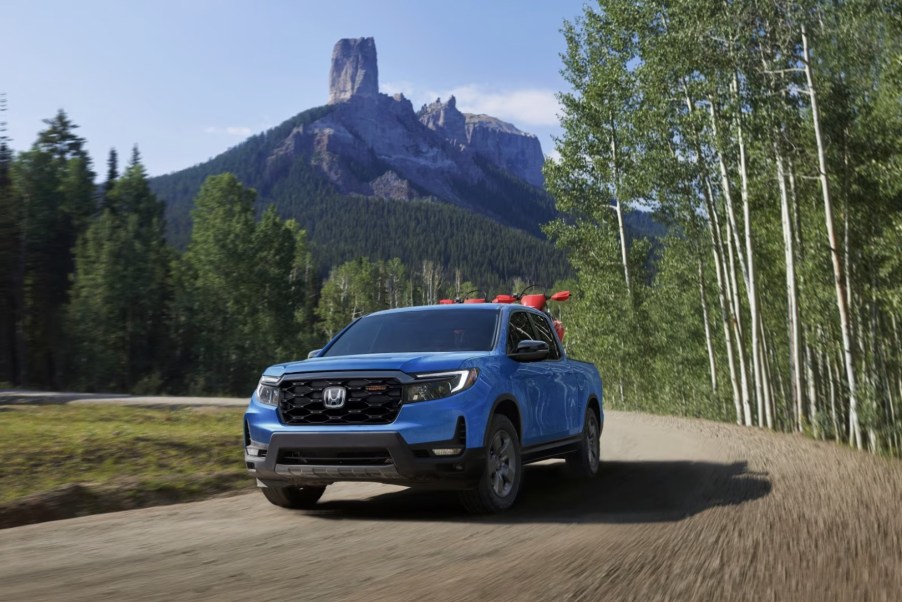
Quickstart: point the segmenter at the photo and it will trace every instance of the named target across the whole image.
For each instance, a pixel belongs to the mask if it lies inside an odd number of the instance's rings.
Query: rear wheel
[[[600,422],[595,408],[589,407],[586,412],[583,433],[577,451],[567,457],[567,464],[573,476],[580,478],[592,478],[597,475],[600,467]]]
[[[286,486],[288,487],[274,487],[270,486],[261,489],[264,496],[273,504],[282,507],[294,509],[301,509],[310,508],[314,506],[322,496],[325,490],[325,486],[315,487],[306,486],[302,487]]]
[[[516,499],[519,491],[522,477],[522,465],[519,440],[516,429],[509,419],[502,415],[495,415],[492,420],[487,438],[486,455],[486,467],[477,487],[460,493],[460,498],[462,503],[469,512],[482,514],[499,512],[512,506]]]

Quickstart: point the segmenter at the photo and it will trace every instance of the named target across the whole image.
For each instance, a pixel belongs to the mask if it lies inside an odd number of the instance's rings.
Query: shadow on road
[[[498,515],[483,517],[467,515],[459,503],[455,493],[411,489],[379,495],[365,500],[335,500],[322,503],[307,514],[331,519],[412,520],[439,520],[513,523],[526,522],[597,523],[638,523],[676,521],[714,507],[740,504],[767,496],[772,488],[766,474],[749,472],[745,461],[729,464],[682,461],[615,461],[603,463],[601,474],[591,482],[568,479],[563,462],[541,464],[527,467],[519,501],[512,510]]]

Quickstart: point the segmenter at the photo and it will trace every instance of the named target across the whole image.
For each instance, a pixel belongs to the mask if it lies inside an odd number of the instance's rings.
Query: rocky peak
[[[467,144],[466,117],[456,108],[456,99],[453,95],[443,104],[440,97],[436,101],[422,107],[418,114],[420,121],[429,128],[438,133],[444,138],[456,144],[463,145]]]
[[[378,77],[377,56],[374,38],[364,38],[342,39],[337,42],[333,48],[329,86],[329,105],[349,100],[353,97],[378,97]]]
[[[457,109],[455,96],[451,96],[444,104],[439,97],[435,102],[423,106],[417,114],[420,122],[456,146],[478,154],[502,169],[541,189],[544,185],[542,170],[544,158],[539,141],[534,135],[523,132],[511,124],[487,115],[463,113]]]

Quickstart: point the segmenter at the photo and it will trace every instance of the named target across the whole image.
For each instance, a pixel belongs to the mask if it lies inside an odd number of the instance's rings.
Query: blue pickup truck
[[[594,365],[567,358],[547,313],[514,304],[485,303],[426,306],[382,311],[357,319],[306,360],[274,365],[265,370],[244,417],[245,463],[270,503],[289,508],[310,508],[320,499],[327,485],[342,481],[369,481],[457,490],[466,509],[480,514],[507,510],[518,497],[525,463],[564,457],[575,476],[593,478],[600,468],[600,439],[604,423],[602,382]]]

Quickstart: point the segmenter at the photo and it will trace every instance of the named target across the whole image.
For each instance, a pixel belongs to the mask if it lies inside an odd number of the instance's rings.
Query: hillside
[[[460,267],[466,276],[484,286],[495,286],[516,276],[533,281],[550,283],[568,273],[566,258],[553,245],[531,233],[500,224],[492,219],[435,199],[403,201],[341,194],[305,159],[277,165],[267,161],[272,151],[292,130],[320,119],[333,109],[327,106],[306,111],[263,133],[256,135],[209,161],[176,173],[154,178],[151,185],[160,198],[166,200],[166,215],[171,240],[178,246],[184,246],[191,235],[190,213],[194,197],[207,176],[232,171],[244,184],[257,189],[259,209],[274,204],[282,216],[296,219],[309,234],[318,264],[324,273],[330,267],[362,255],[382,259],[399,257],[411,266],[426,258],[440,261],[447,266]],[[514,203],[517,192],[535,195],[526,185],[507,175],[509,196],[495,200]],[[533,222],[531,232],[538,234],[538,222]],[[489,192],[476,189],[472,198]],[[499,180],[506,175],[498,170]]]
[[[492,116],[460,113],[453,95],[445,103],[439,99],[417,111],[404,96],[379,94],[375,44],[371,38],[338,41],[332,56],[329,104],[302,112],[274,128],[254,136],[205,163],[151,180],[153,189],[165,201],[170,240],[182,248],[190,237],[192,201],[206,177],[228,171],[258,192],[258,211],[272,204],[283,217],[296,219],[310,234],[316,259],[323,272],[343,261],[364,255],[379,260],[398,256],[411,266],[425,259],[438,260],[448,268],[462,268],[465,277],[484,286],[497,285],[516,277],[549,285],[570,272],[564,255],[545,240],[541,227],[556,216],[553,201],[544,190],[543,157],[538,138]]]

